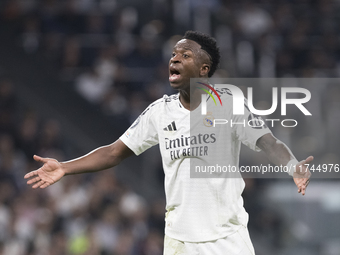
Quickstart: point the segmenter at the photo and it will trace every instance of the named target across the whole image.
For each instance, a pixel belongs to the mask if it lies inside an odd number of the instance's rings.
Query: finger
[[[301,188],[302,192],[302,195],[305,195],[307,187],[309,183],[309,179],[307,179],[304,183]]]
[[[310,181],[308,178],[305,182],[304,182],[302,195],[305,195],[307,187]]]
[[[35,189],[39,187],[45,183],[42,179],[41,181],[40,181],[31,187]]]
[[[298,193],[302,193],[303,195],[304,190],[303,185],[299,185],[298,188]]]
[[[43,163],[46,163],[48,161],[47,158],[43,158],[39,156],[35,155],[33,157],[35,161]]]
[[[306,170],[304,171],[307,171],[307,167],[306,164],[310,164],[313,161],[314,157],[312,156],[307,157],[305,160],[300,161],[296,166],[296,168],[301,169],[299,170],[304,169]]]
[[[29,185],[37,182],[41,180],[41,179],[38,175],[38,177],[31,179],[28,181],[27,180],[27,184],[29,184]]]
[[[32,177],[36,175],[38,175],[37,171],[33,171],[28,173],[23,177],[26,179]]]
[[[302,189],[301,191],[301,185],[299,184],[297,184],[298,189],[298,193],[301,193]]]
[[[49,183],[45,183],[39,187],[42,189],[48,187],[50,184]]]
[[[303,190],[303,186],[304,180],[303,179],[299,179],[297,183],[296,184],[298,188],[298,193],[301,193]]]
[[[308,164],[312,162],[314,158],[313,156],[308,156],[310,157],[306,157],[308,158],[304,160],[303,163],[304,164]]]

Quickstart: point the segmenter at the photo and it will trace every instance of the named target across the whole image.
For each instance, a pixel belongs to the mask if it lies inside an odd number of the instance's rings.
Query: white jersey
[[[256,140],[270,131],[267,127],[256,128],[240,125],[221,125],[213,127],[207,123],[199,133],[190,133],[190,127],[196,124],[190,122],[190,111],[182,107],[178,95],[164,96],[150,105],[120,138],[137,156],[154,145],[159,144],[165,176],[166,211],[166,220],[165,235],[178,240],[190,242],[201,242],[219,239],[227,236],[237,231],[240,226],[247,226],[248,216],[243,206],[243,200],[241,196],[245,185],[242,178],[190,178],[190,161],[200,160],[205,161],[212,155],[223,157],[224,164],[238,167],[241,142],[255,150],[261,150],[256,145]],[[236,122],[241,122],[244,118],[246,121],[251,114],[247,109],[245,115],[235,117],[232,113],[232,96],[222,91],[221,96],[224,106],[229,110],[225,112],[226,119],[232,119]],[[201,125],[205,121],[212,121],[201,115],[198,121]],[[219,150],[223,146],[225,150]]]

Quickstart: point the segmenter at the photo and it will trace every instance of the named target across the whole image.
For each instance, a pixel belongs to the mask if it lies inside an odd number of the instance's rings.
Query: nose
[[[171,57],[170,62],[171,63],[179,63],[180,62],[180,58],[178,54],[174,55],[176,56]]]

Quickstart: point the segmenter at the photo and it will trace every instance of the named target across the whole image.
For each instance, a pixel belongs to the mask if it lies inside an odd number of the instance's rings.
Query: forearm
[[[298,188],[298,192],[305,196],[306,188],[309,182],[309,177],[310,179],[311,174],[306,166],[314,159],[311,155],[305,160],[298,162],[288,147],[283,143],[277,139],[271,134],[267,134],[259,138],[257,142],[257,146],[263,150],[266,154],[268,158],[272,163],[276,165],[289,166],[289,174],[293,177],[294,181]],[[296,168],[293,172],[289,165],[292,165]]]
[[[124,159],[128,157],[134,153],[119,139],[111,145],[100,147],[91,152],[86,155],[76,159],[61,163],[62,168],[66,175],[93,172],[104,170],[113,167],[117,165]]]
[[[285,144],[278,140],[277,139],[277,143],[273,145],[271,149],[266,153],[268,158],[273,164],[278,165],[287,165],[289,161],[295,158],[291,151],[290,150]]]
[[[65,173],[65,175],[85,173],[90,172],[94,172],[106,169],[112,167],[116,165],[120,162],[119,158],[113,156],[112,150],[110,145],[100,147],[87,154],[83,156],[69,161],[61,162],[61,165]]]
[[[266,155],[270,161],[271,162],[276,165],[284,165],[285,167],[290,160],[295,159],[294,155],[293,154],[289,148],[282,142],[271,135],[268,134],[260,138],[257,144],[266,154]]]

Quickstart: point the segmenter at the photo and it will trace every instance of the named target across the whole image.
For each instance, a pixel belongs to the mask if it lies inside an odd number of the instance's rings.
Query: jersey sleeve
[[[152,105],[147,108],[144,111],[134,122],[120,138],[121,141],[128,147],[137,155],[138,155],[145,151],[151,147],[159,143],[158,137],[158,133],[155,124],[155,118],[154,114],[156,109],[151,109]]]
[[[235,129],[237,139],[239,139],[243,144],[256,151],[262,151],[256,144],[257,140],[264,135],[272,132],[267,126],[262,118],[253,114],[250,112],[246,100],[244,106],[245,107],[244,111],[244,115],[234,115],[233,121],[235,126],[236,130]]]

